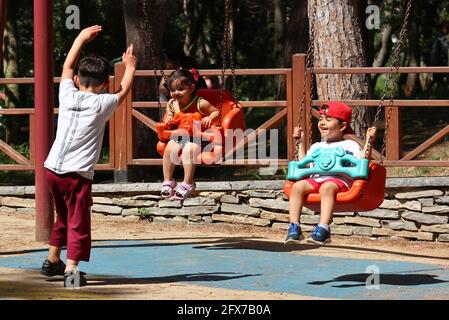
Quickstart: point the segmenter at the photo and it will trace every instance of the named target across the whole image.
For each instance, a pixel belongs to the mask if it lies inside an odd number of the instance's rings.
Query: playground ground
[[[40,266],[47,253],[47,245],[34,240],[34,215],[24,214],[0,213],[0,299],[19,299],[46,300],[68,299],[209,300],[281,300],[304,299],[393,299],[449,299],[449,243],[422,242],[400,239],[373,239],[362,237],[344,237],[334,236],[331,245],[320,247],[304,244],[284,246],[285,232],[251,226],[224,224],[192,225],[162,225],[119,217],[94,215],[92,219],[93,250],[90,263],[81,263],[80,269],[87,272],[89,286],[78,289],[63,289],[62,278],[45,278],[39,274]]]

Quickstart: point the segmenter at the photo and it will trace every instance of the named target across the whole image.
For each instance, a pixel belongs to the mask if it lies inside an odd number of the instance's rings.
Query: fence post
[[[114,116],[115,115],[111,116],[107,124],[109,127],[109,163],[110,167],[114,169],[116,168],[115,163],[115,141],[116,137],[115,130],[115,120]],[[114,77],[110,77],[109,85],[108,90],[109,88],[109,94],[114,94],[115,90],[115,82]]]
[[[402,143],[401,139],[402,135],[402,113],[399,107],[391,107],[391,111],[390,123],[387,134],[386,145],[386,160],[399,160],[401,157]],[[385,111],[385,119],[387,119],[389,110],[390,108],[386,106]]]
[[[292,136],[294,127],[298,126],[300,124],[305,134],[305,142],[308,141],[307,119],[304,109],[302,119],[298,119],[301,107],[301,101],[304,85],[305,78],[306,58],[306,54],[294,54],[292,58],[292,92],[291,97],[292,101],[291,106],[292,106],[287,115],[288,117],[288,135],[287,139],[288,143],[288,154],[289,160],[293,160],[295,151],[294,141]],[[306,96],[307,99],[307,93]]]
[[[114,182],[128,182],[127,151],[127,126],[128,126],[126,113],[128,104],[133,90],[129,90],[127,96],[118,106],[114,114],[114,123],[115,133],[114,144],[115,142],[114,151]],[[116,63],[114,67],[114,90],[118,91],[125,72],[125,65],[122,63]]]

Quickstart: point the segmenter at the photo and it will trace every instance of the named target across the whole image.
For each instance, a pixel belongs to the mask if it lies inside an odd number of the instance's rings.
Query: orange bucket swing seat
[[[221,126],[218,126],[218,117],[214,120],[210,128],[205,131],[201,130],[201,136],[196,137],[201,141],[207,143],[206,150],[203,149],[197,156],[196,163],[201,164],[219,164],[223,159],[225,149],[224,146],[226,139],[230,129],[237,129],[246,130],[246,125],[242,106],[234,100],[230,92],[223,90],[221,112]],[[171,138],[172,134],[176,134],[175,130],[181,128],[188,131],[191,136],[195,130],[192,129],[195,126],[194,121],[200,122],[202,118],[199,112],[191,113],[186,113],[178,112],[170,123],[160,122],[156,124],[156,127],[159,140],[157,144],[157,151],[163,157],[167,144]],[[221,89],[198,89],[196,95],[208,101],[218,109],[220,106],[220,99]],[[226,146],[229,151],[234,146]],[[234,144],[236,139],[232,139]],[[162,118],[165,119],[166,115]]]
[[[359,177],[355,178],[349,191],[337,193],[334,212],[361,212],[374,210],[380,206],[384,199],[385,191],[386,168],[372,161],[367,164],[367,177]],[[295,182],[308,176],[300,175],[300,171],[311,170],[304,167],[306,163],[292,162],[289,165],[289,175],[283,189],[286,196],[290,199],[291,190]],[[305,196],[304,206],[309,209],[316,212],[320,212],[320,205],[321,201],[319,193],[311,193]],[[293,176],[297,175],[298,179]]]

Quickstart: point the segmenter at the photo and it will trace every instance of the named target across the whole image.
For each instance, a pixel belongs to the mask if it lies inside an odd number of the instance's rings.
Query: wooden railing
[[[287,142],[287,157],[283,159],[241,159],[235,159],[222,163],[226,165],[286,165],[294,156],[294,146],[292,136],[293,129],[298,123],[298,117],[302,92],[304,85],[305,55],[299,54],[293,56],[292,68],[274,69],[235,69],[235,76],[264,76],[268,75],[283,77],[285,81],[285,100],[263,101],[240,101],[244,108],[276,108],[277,113],[251,132],[239,143],[238,148],[242,148],[253,141],[263,132],[276,126],[285,119],[287,123],[286,136],[278,138]],[[134,158],[133,130],[133,119],[136,119],[155,132],[157,119],[153,119],[137,109],[144,108],[158,108],[159,104],[155,101],[133,101],[131,91],[125,100],[121,103],[108,123],[109,129],[109,151],[110,157],[108,163],[96,165],[95,170],[107,170],[126,171],[129,165],[162,165],[162,158]],[[392,105],[391,120],[386,147],[386,159],[383,164],[387,166],[413,167],[430,166],[449,167],[449,158],[440,161],[428,160],[413,160],[420,154],[449,134],[449,125],[442,129],[413,150],[402,156],[401,143],[401,112],[404,108],[413,106],[421,108],[436,107],[449,107],[449,100],[395,100]],[[21,115],[29,117],[29,134],[30,154],[29,159],[25,157],[4,142],[0,139],[0,150],[18,164],[0,164],[0,170],[34,170],[34,155],[36,143],[35,134],[34,108],[18,108],[16,109],[0,109],[0,116],[14,116]],[[387,74],[396,71],[389,68],[371,68],[316,68],[312,71],[316,74]],[[425,67],[413,68],[408,67],[397,70],[401,73],[449,73],[449,67]],[[110,77],[110,92],[114,92],[119,88],[124,72],[124,65],[119,63],[115,65],[114,76]],[[10,78],[0,80],[0,85],[11,84],[34,84],[34,78]],[[344,100],[348,105],[374,107],[379,106],[379,100]],[[137,70],[136,78],[160,76],[160,71],[156,73],[152,70]],[[304,117],[302,125],[307,126],[311,119],[310,108],[306,108],[303,113]],[[221,70],[200,70],[200,74],[207,76],[214,75],[221,75]],[[314,100],[311,105],[318,106],[326,101]],[[156,140],[153,145],[147,147],[156,149]],[[385,100],[384,106],[389,106],[389,100]],[[225,71],[226,76],[232,75],[230,71]],[[60,78],[54,78],[55,83],[59,83]],[[164,70],[167,75],[171,70]],[[57,114],[58,110],[54,108],[54,113]],[[306,100],[310,96],[307,91]],[[387,107],[384,112],[389,112]]]
[[[0,138],[0,151],[7,155],[10,159],[14,160],[17,164],[0,164],[0,171],[34,171],[35,165],[36,136],[35,133],[35,111],[34,107],[26,108],[20,107],[22,108],[6,109],[0,109],[0,116],[28,116],[29,120],[29,158],[25,157]],[[95,170],[115,170],[115,153],[114,149],[115,145],[115,133],[113,121],[108,121],[109,133],[109,146],[110,154],[108,163],[103,163],[95,165]],[[0,80],[0,85],[14,84],[21,85],[34,85],[34,78],[4,78]],[[114,82],[114,77],[110,77],[110,83],[109,90],[112,94],[114,90],[113,86]],[[60,82],[60,77],[54,77],[54,83],[56,84]],[[53,111],[54,115],[58,115],[58,108],[54,108]]]
[[[401,132],[402,120],[402,112],[405,107],[417,107],[425,109],[429,107],[449,107],[449,100],[415,100],[394,100],[391,105],[390,126],[387,134],[386,145],[386,161],[382,162],[385,166],[400,167],[449,167],[449,159],[441,160],[413,160],[420,154],[444,138],[449,132],[449,124],[422,143],[411,151],[402,156],[402,136]],[[312,71],[316,74],[385,74],[397,72],[389,67],[360,67],[358,68],[316,68]],[[398,73],[405,74],[414,73],[418,74],[423,73],[449,73],[449,67],[402,67],[397,70]],[[351,106],[358,106],[377,107],[379,104],[379,100],[341,100]],[[384,103],[386,119],[389,111],[390,101],[388,96]],[[313,106],[317,106],[325,102],[320,100],[313,100]]]
[[[120,144],[118,152],[121,156],[121,169],[128,165],[162,165],[162,158],[153,158],[139,159],[133,157],[134,152],[133,148],[132,137],[134,131],[132,118],[139,120],[150,129],[156,132],[156,124],[159,119],[152,119],[136,108],[160,108],[158,102],[154,101],[134,101],[127,99],[119,108],[116,114],[126,117],[126,121],[120,121],[126,125],[120,129],[125,130],[127,143]],[[248,144],[258,138],[260,134],[278,125],[282,120],[286,119],[289,127],[287,131],[292,132],[292,124],[287,120],[292,118],[288,114],[291,109],[292,99],[270,101],[239,101],[244,108],[277,108],[278,112],[272,117],[256,128],[249,128],[254,130],[243,138],[237,145],[233,151],[243,148]],[[292,69],[241,69],[235,71],[235,76],[264,76],[268,75],[285,77],[286,86],[286,96],[291,98],[293,85],[292,82]],[[287,165],[289,158],[283,159],[235,159],[224,161],[221,165]],[[154,70],[138,70],[135,75],[136,78],[143,77],[156,77]],[[221,75],[221,70],[199,70],[200,74],[207,76],[214,75]],[[116,65],[116,70],[117,80],[120,79],[124,71],[124,65]],[[288,142],[288,154],[293,155],[291,135],[287,138]],[[161,106],[165,111],[166,103],[161,103]],[[148,146],[156,149],[156,142],[153,146]],[[232,73],[228,71],[224,74],[229,75]],[[169,70],[164,70],[165,74],[169,73]],[[159,76],[161,72],[155,73]]]

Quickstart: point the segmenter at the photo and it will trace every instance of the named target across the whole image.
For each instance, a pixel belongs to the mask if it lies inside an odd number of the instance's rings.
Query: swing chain
[[[235,73],[234,57],[232,44],[233,40],[231,29],[231,22],[232,2],[231,0],[224,0],[225,12],[224,28],[223,39],[222,62],[222,71],[220,93],[219,105],[219,109],[218,126],[221,126],[222,116],[223,97],[225,88],[225,71],[228,65],[230,67],[232,75],[232,91],[233,99],[238,102],[237,95],[236,86],[237,88]]]
[[[155,12],[154,8],[151,8],[151,0],[143,0],[143,10],[145,18],[145,24],[148,28],[148,44],[150,51],[150,56],[152,61],[152,67],[154,71],[156,91],[158,107],[158,112],[159,118],[161,115],[161,109],[162,107],[160,99],[160,93],[158,77],[158,69],[160,73],[166,84],[167,78],[164,71],[161,67],[160,62],[155,53],[156,51],[154,45],[154,37],[153,20],[149,13]],[[145,56],[147,56],[147,46],[144,46],[145,50]]]
[[[300,128],[302,125],[303,112],[306,108],[306,95],[308,79],[309,79],[309,90],[310,116],[310,120],[308,124],[308,142],[310,146],[312,142],[312,128],[313,108],[312,104],[313,100],[314,74],[313,69],[313,64],[315,31],[315,19],[317,8],[317,4],[314,0],[310,15],[309,22],[310,27],[309,30],[309,36],[307,53],[306,58],[306,66],[304,72],[304,79],[302,91],[298,121]],[[297,162],[299,159],[299,146],[301,142],[300,138],[295,140],[295,149],[294,158]]]
[[[399,73],[400,61],[399,57],[402,50],[402,46],[405,38],[406,38],[408,30],[408,23],[412,5],[412,0],[408,0],[403,24],[400,32],[400,36],[393,53],[393,58],[392,62],[390,66],[390,71],[385,82],[382,94],[375,116],[372,126],[376,126],[378,120],[387,94],[387,90],[390,86],[390,82],[393,82],[392,88],[390,90],[390,97],[386,121],[382,147],[380,155],[380,162],[382,165],[385,157],[386,148],[387,136],[390,123],[391,119],[392,109],[394,101],[394,96],[397,94]],[[369,141],[367,150],[370,150],[372,141]]]
[[[313,133],[312,129],[313,111],[314,86],[315,78],[315,74],[313,70],[314,66],[314,44],[316,33],[315,35],[316,30],[315,28],[317,12],[317,1],[314,0],[311,14],[312,18],[310,24],[311,22],[310,33],[310,42],[311,40],[310,52],[308,52],[308,66],[309,70],[308,71],[310,75],[309,84],[309,116],[310,120],[308,123],[308,139],[309,147],[312,143],[312,137]]]
[[[237,82],[235,74],[235,65],[234,52],[233,41],[232,18],[232,0],[227,0],[226,9],[228,11],[227,34],[227,47],[229,59],[228,64],[229,62],[229,68],[231,69],[232,79],[232,94],[235,101],[238,101],[237,92]]]

